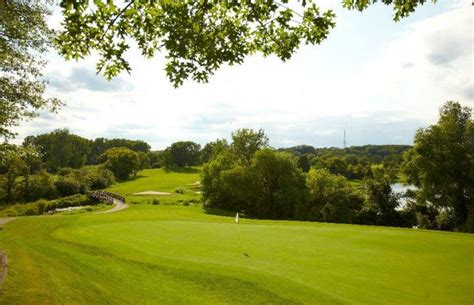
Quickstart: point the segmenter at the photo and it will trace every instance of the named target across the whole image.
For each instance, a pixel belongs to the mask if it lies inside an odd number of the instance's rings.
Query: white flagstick
[[[241,245],[240,236],[239,228],[237,226],[237,232],[238,242],[237,247],[238,245],[238,251],[242,250],[241,249]],[[239,213],[237,213],[235,217],[235,223],[238,224],[239,224]]]

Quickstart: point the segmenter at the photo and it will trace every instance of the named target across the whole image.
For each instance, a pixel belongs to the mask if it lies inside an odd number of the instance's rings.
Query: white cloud
[[[471,66],[473,61],[472,48],[473,39],[472,24],[472,7],[468,2],[461,6],[457,5],[445,13],[411,24],[392,41],[387,46],[379,58],[366,67],[353,87],[354,89],[367,87],[366,84],[371,84],[373,90],[364,90],[363,98],[374,101],[366,105],[370,110],[381,106],[386,110],[404,110],[408,113],[426,121],[433,121],[437,114],[437,110],[445,100],[458,100],[466,104],[473,104],[472,95],[466,94],[466,90],[472,87],[472,73]],[[384,103],[379,103],[378,99],[384,99]]]

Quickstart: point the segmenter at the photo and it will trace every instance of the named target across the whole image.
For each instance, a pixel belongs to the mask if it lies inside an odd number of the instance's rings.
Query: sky
[[[205,84],[188,81],[176,90],[165,76],[163,57],[157,56],[150,60],[144,59],[135,47],[126,55],[133,69],[130,75],[125,72],[110,82],[95,73],[96,56],[76,62],[64,60],[52,50],[45,57],[49,61],[44,73],[49,82],[46,95],[57,97],[68,103],[57,113],[41,112],[39,117],[24,123],[18,128],[16,142],[20,144],[25,136],[45,133],[60,128],[68,128],[71,132],[90,139],[101,137],[138,139],[147,141],[154,149],[163,149],[175,141],[192,140],[202,145],[217,138],[230,138],[231,132],[239,128],[265,129],[272,147],[284,147],[305,144],[317,147],[342,146],[345,129],[347,145],[384,144],[412,144],[416,130],[436,123],[439,109],[445,101],[455,100],[466,106],[474,107],[473,62],[473,7],[469,1],[439,1],[435,4],[428,3],[418,8],[414,14],[398,23],[392,22],[393,9],[379,3],[362,12],[344,10],[339,1],[319,1],[324,8],[332,8],[337,15],[336,26],[325,41],[315,46],[304,46],[288,61],[284,63],[274,57],[251,56],[241,65],[222,68]],[[55,11],[48,22],[54,27],[58,27],[61,19],[60,11]]]

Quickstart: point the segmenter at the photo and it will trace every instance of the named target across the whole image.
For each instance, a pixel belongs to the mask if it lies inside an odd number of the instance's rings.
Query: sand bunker
[[[146,192],[133,193],[133,195],[146,195],[144,196],[149,195],[171,195],[171,193],[165,192],[149,191],[144,191]]]
[[[201,184],[201,182],[199,181],[195,181],[197,182],[187,184],[185,185],[194,186],[200,186]]]

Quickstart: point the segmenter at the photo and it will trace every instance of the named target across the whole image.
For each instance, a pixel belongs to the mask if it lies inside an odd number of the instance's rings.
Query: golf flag
[[[235,218],[235,222],[238,223],[239,223],[239,213],[237,213]]]

